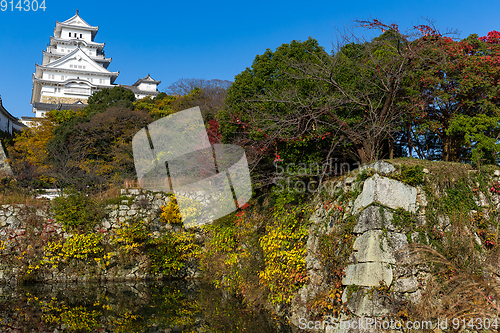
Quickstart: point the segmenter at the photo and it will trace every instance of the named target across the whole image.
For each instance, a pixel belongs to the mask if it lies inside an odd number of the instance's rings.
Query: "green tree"
[[[133,102],[136,100],[135,95],[132,91],[119,86],[117,86],[111,89],[105,88],[99,91],[95,92],[88,98],[87,102],[88,104],[85,108],[86,114],[90,115],[104,111],[110,107],[114,106],[118,106],[126,108],[133,108]]]
[[[400,32],[396,25],[386,25],[376,20],[358,22],[368,28],[380,29],[383,33],[369,43],[355,38],[346,38],[330,55],[311,38],[304,42],[293,41],[256,57],[252,65],[236,77],[234,84],[228,89],[227,106],[219,115],[224,140],[231,140],[244,145],[253,157],[252,162],[269,165],[273,157],[288,164],[296,161],[322,163],[328,162],[335,154],[342,153],[359,162],[364,163],[378,159],[383,155],[383,146],[388,146],[386,157],[392,157],[393,142],[407,115],[407,110],[400,106],[399,99],[406,98],[402,93],[410,65],[426,42]]]
[[[310,38],[305,41],[293,41],[288,44],[283,44],[274,51],[268,49],[264,54],[256,56],[251,68],[248,68],[235,77],[235,82],[228,88],[225,108],[220,111],[217,117],[219,121],[223,140],[235,142],[245,147],[247,154],[254,169],[254,176],[264,176],[259,182],[268,183],[267,175],[274,170],[273,163],[282,160],[309,163],[319,163],[331,150],[334,135],[328,133],[329,126],[325,122],[323,111],[319,106],[329,87],[323,83],[302,76],[300,72],[294,65],[304,61],[317,62],[328,55],[315,39]]]

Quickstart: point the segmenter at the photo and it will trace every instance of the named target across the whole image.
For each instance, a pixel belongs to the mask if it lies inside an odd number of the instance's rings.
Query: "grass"
[[[500,284],[497,278],[500,267],[498,260],[498,253],[490,254],[483,263],[481,268],[482,274],[478,275],[471,271],[470,267],[453,262],[431,247],[423,245],[412,244],[412,255],[415,260],[415,264],[433,265],[435,269],[430,279],[427,280],[424,296],[420,303],[414,307],[412,312],[415,317],[424,320],[431,318],[447,318],[450,323],[456,318],[469,320],[475,318],[488,318],[492,321],[500,317],[500,310],[498,302],[500,294]]]

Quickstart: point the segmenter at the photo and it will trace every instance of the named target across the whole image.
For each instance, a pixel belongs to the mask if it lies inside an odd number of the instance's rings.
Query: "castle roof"
[[[105,69],[111,63],[112,59],[113,58],[103,58],[94,56],[90,56],[91,59],[98,63],[101,63],[106,64]],[[56,53],[51,53],[44,50],[43,53],[44,56],[47,56],[60,58],[65,56],[68,54]]]
[[[118,76],[120,72],[112,72],[108,70],[100,65],[93,59],[82,50],[78,47],[68,54],[54,61],[44,65],[40,65],[36,64],[36,78],[42,78],[41,72],[45,70],[49,70],[69,72],[87,74],[96,74],[111,77],[111,84]],[[75,59],[84,63],[89,66],[88,70],[82,70],[65,68],[64,64],[74,59]]]
[[[79,45],[80,43],[85,45],[86,46],[90,47],[92,46],[97,48],[98,49],[102,49],[105,47],[105,43],[101,43],[90,41],[86,41],[83,39],[76,38],[66,39],[55,37],[50,37],[50,45],[67,44],[74,44]]]
[[[157,85],[161,83],[161,81],[157,81],[155,80],[148,74],[147,76],[141,79],[139,79],[131,86],[137,86],[141,83],[152,83],[157,84]]]
[[[117,85],[126,89],[130,90],[136,94],[149,95],[157,96],[159,93],[158,91],[147,91],[139,89],[137,86],[133,86],[127,85],[119,84]]]
[[[38,110],[44,111],[61,110],[78,110],[82,109],[86,106],[82,101],[78,101],[75,103],[62,103],[54,104],[48,103],[34,102],[32,106]]]
[[[91,31],[92,35],[92,39],[94,38],[100,28],[97,26],[92,26],[90,25],[84,20],[79,16],[79,11],[77,10],[76,14],[68,20],[61,22],[56,21],[56,26],[54,30],[54,36],[59,37],[61,33],[62,27],[77,28],[81,30],[84,30]]]
[[[5,115],[6,118],[14,124],[15,124],[22,127],[26,127],[24,124],[20,123],[18,118],[13,116],[13,115],[8,112],[3,105],[1,95],[0,97],[0,112]]]

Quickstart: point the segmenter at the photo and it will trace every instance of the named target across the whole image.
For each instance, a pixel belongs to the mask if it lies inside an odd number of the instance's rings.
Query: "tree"
[[[407,97],[403,93],[410,66],[420,55],[419,51],[428,44],[427,40],[401,33],[395,24],[387,25],[377,20],[358,22],[362,27],[382,30],[381,35],[369,42],[357,39],[352,35],[343,38],[332,54],[328,54],[311,38],[305,42],[294,41],[279,47],[274,52],[267,50],[265,54],[256,57],[252,65],[235,78],[235,83],[228,89],[227,106],[219,115],[224,140],[236,140],[250,147],[253,152],[267,154],[267,164],[271,154],[276,153],[274,161],[282,160],[286,163],[302,162],[329,163],[331,157],[340,152],[363,164],[381,158],[385,145],[387,153],[386,157],[393,157],[394,142],[408,116],[408,110],[400,105]],[[262,143],[255,148],[256,142]]]
[[[224,92],[231,86],[232,82],[227,80],[213,79],[209,80],[192,78],[190,79],[184,78],[178,80],[170,85],[166,90],[166,94],[181,96],[189,94],[192,90],[196,88],[200,89],[204,91],[213,99],[219,94]]]
[[[268,49],[263,55],[257,55],[251,67],[236,76],[235,81],[228,90],[225,108],[219,112],[217,118],[220,123],[223,141],[232,141],[246,148],[247,155],[254,171],[254,176],[259,175],[265,177],[275,169],[273,163],[283,159],[308,163],[320,163],[335,144],[333,133],[328,133],[329,125],[324,121],[324,111],[317,109],[329,88],[324,83],[312,80],[308,77],[297,77],[298,71],[294,67],[295,63],[303,61],[313,62],[328,56],[316,40],[310,38],[306,41],[293,41],[288,44],[283,44],[274,51]],[[271,179],[261,179],[260,182],[265,183]]]
[[[119,86],[117,86],[111,89],[105,88],[99,91],[95,92],[88,98],[87,102],[88,104],[85,108],[86,113],[89,115],[105,111],[108,108],[114,106],[120,106],[126,108],[133,108],[133,102],[136,100],[135,95],[132,91]]]
[[[215,79],[208,80],[204,79],[179,79],[179,80],[170,85],[166,90],[167,94],[179,97],[184,96],[191,96],[192,104],[200,107],[205,120],[213,119],[214,115],[223,107],[227,89],[231,86],[232,82],[231,81]]]
[[[412,100],[415,129],[417,133],[424,133],[436,136],[441,147],[441,158],[446,161],[469,161],[472,155],[477,164],[482,157],[493,163],[496,159],[495,155],[498,149],[491,143],[496,141],[499,134],[497,120],[500,115],[498,80],[500,76],[500,33],[493,31],[483,38],[473,34],[460,41],[455,41],[432,30],[421,38],[428,41],[427,48],[420,50],[424,61],[412,63],[411,88],[415,93]],[[474,153],[470,150],[481,149]]]
[[[120,181],[126,178],[135,178],[135,171],[131,143],[133,136],[141,129],[153,121],[147,111],[141,110],[137,111],[122,107],[114,106],[103,112],[95,114],[84,121],[76,119],[56,128],[54,132],[54,137],[48,145],[51,156],[51,160],[55,174],[66,184],[101,185],[105,183]]]
[[[7,147],[12,167],[16,178],[22,186],[31,187],[36,186],[37,183],[49,181],[48,177],[42,175],[47,175],[51,167],[47,145],[53,137],[54,128],[56,127],[56,123],[48,119],[41,119],[30,127],[17,134],[13,140],[13,145]]]

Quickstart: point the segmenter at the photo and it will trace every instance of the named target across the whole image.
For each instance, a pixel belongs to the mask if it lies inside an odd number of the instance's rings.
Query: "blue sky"
[[[33,116],[30,102],[32,87],[32,74],[35,69],[35,63],[42,63],[42,50],[46,48],[55,26],[55,21],[63,21],[73,16],[78,8],[81,17],[89,23],[101,27],[95,41],[106,43],[106,56],[114,58],[108,69],[121,72],[115,83],[130,84],[150,73],[153,78],[163,81],[158,90],[163,91],[172,83],[181,78],[232,79],[250,65],[257,54],[261,54],[268,48],[273,49],[292,40],[306,40],[310,35],[329,51],[337,38],[337,31],[353,26],[353,20],[375,18],[388,23],[397,23],[404,30],[418,24],[424,24],[426,18],[434,20],[437,27],[442,31],[449,29],[458,30],[462,39],[474,32],[482,36],[492,30],[500,30],[500,7],[492,1],[352,1],[208,1],[63,1],[45,0],[46,10],[34,12],[0,11],[0,94],[7,110],[15,116]],[[364,30],[356,29],[357,34],[365,34]]]

